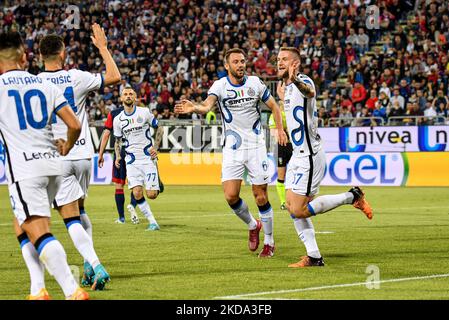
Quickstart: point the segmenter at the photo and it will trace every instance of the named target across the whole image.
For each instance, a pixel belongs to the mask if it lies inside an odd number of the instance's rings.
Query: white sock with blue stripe
[[[145,199],[145,197],[140,198],[142,199],[136,200],[136,201],[139,208],[145,216],[151,225],[152,224],[157,224],[157,223],[155,219],[150,207],[148,203]]]
[[[49,272],[56,280],[62,289],[66,297],[70,296],[76,291],[79,286],[72,273],[67,262],[66,254],[61,244],[49,232],[38,239],[35,244],[36,249],[39,255],[39,259],[43,262]]]
[[[76,248],[83,258],[94,268],[100,264],[99,259],[94,249],[92,240],[91,238],[81,224],[80,217],[72,217],[74,218],[64,219],[68,232]]]
[[[239,199],[235,204],[229,206],[231,207],[231,208],[238,217],[244,222],[248,225],[248,230],[252,230],[256,229],[257,225],[257,223],[253,216],[250,214],[249,209],[246,203],[240,198]]]
[[[87,214],[84,209],[84,207],[80,207],[79,210],[81,223],[83,227],[91,238],[92,238],[92,224]]]
[[[303,219],[299,219],[292,216],[295,228],[300,239],[304,244],[306,248],[307,255],[313,258],[320,258],[321,256],[316,240],[315,236],[315,232],[313,224],[310,218]]]
[[[274,244],[273,231],[273,211],[271,206],[269,202],[268,201],[265,205],[259,206],[258,205],[259,211],[259,216],[260,216],[263,227],[264,235],[264,244],[269,244],[267,245],[273,246]]]
[[[350,192],[346,192],[340,194],[319,196],[308,204],[309,212],[313,215],[324,213],[342,205],[348,204],[352,204],[353,198],[354,200],[354,195]]]
[[[30,287],[30,294],[35,296],[39,293],[41,289],[45,288],[45,266],[40,262],[38,253],[33,245],[29,240],[25,232],[18,237],[21,248],[22,255],[28,269],[29,270],[31,286]]]

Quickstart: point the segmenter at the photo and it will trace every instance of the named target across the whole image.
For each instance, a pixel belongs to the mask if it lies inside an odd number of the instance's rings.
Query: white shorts
[[[56,206],[60,207],[66,205],[84,197],[85,193],[83,191],[83,187],[87,192],[87,189],[89,182],[85,180],[88,178],[90,179],[90,160],[68,160],[66,161],[62,161],[63,165],[63,172],[61,185],[57,193],[55,198]],[[89,169],[87,170],[88,165]]]
[[[267,184],[269,180],[267,151],[265,146],[254,149],[233,150],[223,147],[222,182],[230,180],[243,180],[243,176],[246,168],[248,172],[249,182],[253,185],[260,185]]]
[[[82,198],[87,197],[88,190],[90,182],[91,176],[91,170],[92,166],[91,163],[91,159],[82,159],[80,160],[74,160],[68,161],[72,163],[71,164],[70,169],[69,167],[71,173],[74,174],[79,183],[84,194]]]
[[[145,190],[160,190],[159,185],[159,179],[157,167],[153,161],[149,161],[149,163],[143,164],[130,164],[126,165],[127,174],[128,182],[128,188],[131,189],[137,186],[145,186]]]
[[[315,155],[302,157],[298,157],[292,156],[287,166],[285,182],[285,189],[291,189],[295,194],[309,196],[313,196],[319,193],[319,186],[324,177],[326,163],[326,159],[324,151],[320,149]]]
[[[8,186],[10,195],[10,201],[15,216],[20,226],[22,223],[31,216],[51,217],[50,207],[60,186],[62,180],[61,176],[43,176],[22,180]]]

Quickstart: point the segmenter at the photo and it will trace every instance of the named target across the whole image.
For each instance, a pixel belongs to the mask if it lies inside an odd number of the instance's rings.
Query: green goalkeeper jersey
[[[268,124],[270,129],[276,129],[276,123],[275,123],[273,114],[271,114],[269,118]],[[284,130],[287,131],[286,119],[285,112],[283,111],[281,111],[282,122]]]

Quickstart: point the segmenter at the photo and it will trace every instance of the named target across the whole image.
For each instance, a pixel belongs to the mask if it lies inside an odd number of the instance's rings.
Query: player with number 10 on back
[[[245,76],[246,66],[246,54],[242,49],[235,48],[229,50],[225,53],[224,62],[228,75],[216,81],[209,90],[207,99],[198,105],[185,99],[175,106],[175,113],[206,113],[217,103],[222,115],[223,129],[222,140],[223,152],[222,175],[222,183],[226,200],[231,208],[238,217],[247,224],[249,231],[249,251],[256,251],[259,244],[259,233],[262,227],[265,235],[263,250],[259,253],[259,257],[272,257],[275,249],[273,234],[273,210],[268,200],[267,185],[269,179],[267,153],[263,129],[261,123],[259,101],[264,102],[273,112],[277,130],[277,137],[280,144],[285,145],[287,141],[287,137],[283,129],[280,109],[267,87],[257,76]],[[258,207],[260,220],[256,220],[250,213],[247,205],[240,197],[240,189],[245,167],[248,171],[253,193]]]
[[[67,155],[78,139],[81,129],[81,124],[67,102],[61,90],[51,83],[25,71],[26,57],[23,41],[17,32],[8,32],[0,34],[0,102],[0,138],[5,149],[7,178],[11,204],[15,217],[14,221],[15,231],[21,246],[23,256],[30,273],[37,275],[31,282],[31,290],[30,299],[48,300],[50,298],[46,289],[41,287],[44,281],[44,265],[52,276],[53,275],[63,291],[66,299],[87,300],[90,296],[79,287],[68,265],[65,250],[50,232],[50,206],[61,183],[62,167],[60,156]],[[54,141],[50,123],[53,112],[68,126],[67,135],[62,139]]]
[[[289,265],[289,267],[325,266],[316,242],[314,228],[310,216],[323,213],[345,204],[351,204],[362,211],[368,218],[372,220],[372,209],[366,200],[363,191],[358,187],[352,188],[347,192],[341,194],[320,196],[315,199],[312,198],[319,192],[319,186],[324,176],[326,160],[320,137],[317,131],[317,124],[316,95],[314,83],[307,75],[299,73],[300,61],[300,53],[298,49],[293,47],[282,47],[277,58],[278,75],[283,82],[284,89],[281,93],[283,99],[288,131],[293,147],[293,153],[288,166],[285,179],[286,199],[287,208],[293,218],[295,228],[307,251],[307,255],[302,257],[300,261]]]

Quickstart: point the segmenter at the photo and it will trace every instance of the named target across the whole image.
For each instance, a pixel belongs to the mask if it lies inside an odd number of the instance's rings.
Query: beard
[[[245,70],[244,69],[241,71],[234,70],[230,69],[229,72],[230,70],[231,75],[235,78],[240,81],[242,80],[245,74]]]
[[[288,69],[283,70],[285,71],[278,71],[278,73],[277,74],[280,80],[284,80],[288,78],[289,77],[289,73]]]
[[[134,103],[135,102],[131,99],[126,99],[124,102],[125,105],[128,106],[128,107],[133,105]]]

